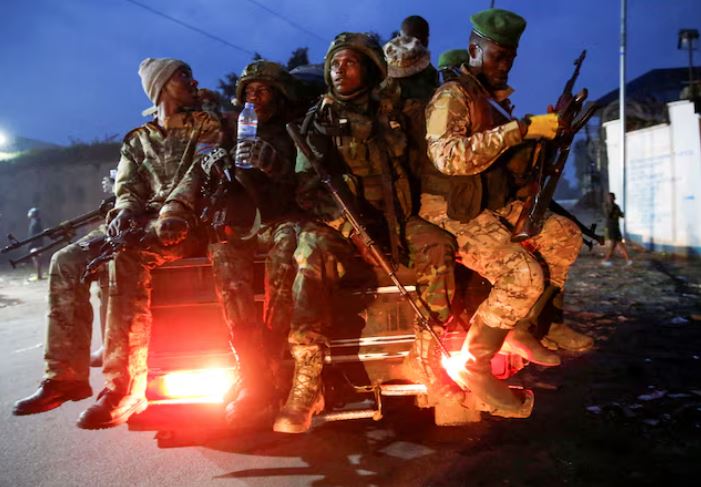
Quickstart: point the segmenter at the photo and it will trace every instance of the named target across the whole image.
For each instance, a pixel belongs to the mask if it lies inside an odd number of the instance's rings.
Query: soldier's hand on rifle
[[[553,140],[557,135],[560,125],[559,117],[557,113],[546,113],[548,114],[536,115],[528,115],[522,120],[522,124],[525,125],[525,134],[522,129],[523,138],[528,140],[533,139],[541,139]]]
[[[250,161],[253,166],[267,174],[273,171],[277,155],[276,149],[269,143],[261,139],[257,138],[256,139],[240,140],[236,146],[236,158],[241,157]]]
[[[163,246],[170,246],[175,245],[181,242],[186,238],[189,227],[187,220],[176,216],[162,216],[157,220],[155,228],[158,238]]]
[[[115,237],[121,233],[129,229],[134,219],[132,212],[126,209],[122,209],[110,223],[108,227],[108,236]]]

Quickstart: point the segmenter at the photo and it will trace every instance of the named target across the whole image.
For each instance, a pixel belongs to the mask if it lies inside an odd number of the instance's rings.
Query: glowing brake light
[[[201,402],[222,402],[225,395],[234,384],[237,376],[232,368],[208,368],[202,369],[185,370],[167,373],[162,377],[160,389],[164,397],[171,399],[192,399]]]
[[[468,351],[463,349],[457,352],[450,352],[450,358],[443,356],[441,360],[441,364],[448,374],[461,388],[465,389],[469,388],[463,374],[465,368],[465,364],[470,360],[474,360],[474,358]]]

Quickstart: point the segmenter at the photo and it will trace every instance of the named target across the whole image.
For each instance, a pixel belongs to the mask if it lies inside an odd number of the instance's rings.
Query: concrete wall
[[[28,222],[27,211],[32,207],[39,208],[44,228],[52,226],[81,214],[94,210],[102,199],[108,196],[102,192],[101,183],[102,177],[108,175],[110,169],[116,168],[119,155],[119,144],[100,144],[95,146],[83,146],[44,151],[14,160],[0,162],[0,244],[3,248],[7,243],[6,234],[11,233],[21,240],[27,237]],[[5,254],[15,258],[22,254],[25,250]],[[86,229],[79,234],[85,233]]]
[[[626,182],[626,201],[625,208],[627,237],[651,249],[669,251],[685,255],[701,255],[701,124],[699,115],[694,112],[694,105],[687,101],[668,103],[670,124],[663,124],[627,133]],[[610,191],[616,193],[619,205],[623,203],[622,192],[623,170],[620,162],[619,145],[620,124],[618,120],[605,123]]]

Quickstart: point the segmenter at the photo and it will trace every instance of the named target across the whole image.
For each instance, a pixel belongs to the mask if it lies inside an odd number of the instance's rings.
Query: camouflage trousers
[[[209,255],[212,262],[216,292],[232,337],[232,343],[236,346],[237,334],[247,335],[252,331],[259,331],[263,328],[273,335],[273,340],[283,337],[288,333],[292,306],[292,297],[291,290],[296,271],[294,263],[294,252],[297,245],[297,230],[300,224],[294,220],[264,225],[255,237],[247,241],[223,242],[209,245]],[[260,322],[254,300],[254,261],[257,253],[265,254],[264,301],[262,324]]]
[[[165,247],[157,243],[157,237],[149,238],[150,244],[141,248],[130,248],[117,254],[109,265],[109,298],[107,324],[105,333],[103,374],[105,379],[105,388],[125,394],[144,395],[146,389],[148,348],[150,339],[152,319],[150,307],[151,293],[151,270],[166,263],[195,255],[203,248],[203,238],[199,235],[191,232],[185,240],[176,245]],[[149,225],[148,235],[154,235],[153,220]]]
[[[45,362],[44,379],[73,381],[74,380],[87,381],[89,377],[90,350],[93,322],[93,310],[90,301],[90,290],[91,282],[81,282],[81,276],[87,265],[95,256],[81,247],[81,243],[104,235],[104,228],[100,227],[79,240],[64,247],[53,254],[49,269],[49,300],[44,358]],[[105,284],[106,279],[100,278],[101,286]],[[101,289],[101,300],[106,294]]]
[[[331,294],[334,287],[352,265],[358,265],[357,251],[353,244],[334,229],[325,225],[309,223],[302,228],[298,236],[298,244],[295,253],[297,272],[292,289],[293,299],[293,312],[288,342],[292,345],[326,344],[326,328],[330,321]],[[417,289],[419,297],[439,321],[445,322],[451,315],[451,302],[455,294],[454,265],[456,247],[454,238],[448,233],[418,217],[411,217],[406,224],[404,232],[411,266],[415,269],[417,276]]]
[[[576,259],[582,246],[581,232],[573,222],[562,216],[549,214],[540,234],[519,244],[510,242],[511,229],[516,222],[523,206],[521,202],[515,201],[497,211],[485,210],[467,224],[447,218],[445,198],[423,193],[421,203],[421,216],[456,236],[458,244],[458,259],[465,266],[477,272],[489,280],[493,287],[487,299],[481,303],[476,313],[490,327],[512,329],[518,321],[525,317],[543,292],[546,281],[563,290],[569,269]]]

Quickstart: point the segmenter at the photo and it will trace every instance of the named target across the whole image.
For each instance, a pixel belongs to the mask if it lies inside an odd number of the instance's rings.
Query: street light
[[[2,132],[0,132],[0,148],[5,146],[9,141],[9,137]]]
[[[680,29],[678,35],[678,50],[688,50],[689,66],[689,99],[694,100],[696,99],[697,91],[694,82],[693,62],[692,53],[696,48],[695,44],[699,37],[699,31],[696,29]]]

